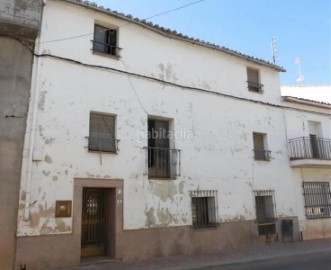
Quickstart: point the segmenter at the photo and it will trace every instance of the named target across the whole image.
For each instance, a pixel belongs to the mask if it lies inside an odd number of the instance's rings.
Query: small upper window
[[[266,135],[267,134],[259,133],[255,133],[254,131],[253,136],[254,152],[254,156],[255,160],[259,160],[270,161],[271,156],[270,158],[271,151],[267,150]]]
[[[115,116],[101,114],[95,113],[90,113],[90,118],[89,143],[88,149],[92,151],[113,152],[117,152],[117,141],[115,135]]]
[[[115,56],[119,55],[118,51],[119,49],[117,46],[117,30],[115,29],[110,29],[99,25],[95,25],[94,35],[93,46],[93,50],[99,52]]]
[[[248,87],[249,91],[260,93],[264,92],[263,91],[262,87],[264,86],[260,83],[260,77],[259,70],[251,68],[247,68],[247,79]]]

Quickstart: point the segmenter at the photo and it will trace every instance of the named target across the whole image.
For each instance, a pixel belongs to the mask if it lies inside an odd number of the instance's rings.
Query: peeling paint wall
[[[72,218],[56,219],[54,213],[55,200],[73,200],[74,178],[124,179],[124,229],[134,229],[191,225],[192,221],[190,190],[203,189],[218,191],[219,222],[255,220],[254,189],[275,189],[277,212],[282,217],[298,215],[302,208],[293,194],[299,188],[292,178],[298,175],[289,165],[287,146],[287,133],[290,127],[303,112],[293,111],[293,119],[285,126],[284,109],[212,94],[199,92],[97,68],[88,67],[48,57],[37,59],[41,66],[37,82],[40,93],[38,105],[37,129],[31,187],[31,220],[24,223],[20,209],[18,235],[34,235],[66,233],[72,231]],[[94,65],[115,68],[197,88],[278,105],[282,104],[280,97],[279,75],[276,71],[226,54],[187,43],[166,38],[142,28],[99,13],[58,1],[49,1],[45,9],[40,42],[73,36],[83,33],[92,33],[95,20],[119,26],[119,45],[122,49],[120,60],[91,53],[91,36],[57,42],[41,43],[42,52]],[[147,139],[140,136],[147,130],[148,115],[172,119],[172,130],[193,133],[192,139],[178,136],[171,144],[181,151],[181,175],[175,180],[148,180],[146,158]],[[118,154],[92,153],[87,150],[89,130],[89,111],[103,112],[117,115],[116,126],[117,137],[120,141]],[[270,162],[254,160],[252,132],[266,133],[268,145],[272,157]],[[246,65],[260,69],[261,81],[264,85],[263,95],[247,91]],[[24,203],[23,195],[20,202]]]

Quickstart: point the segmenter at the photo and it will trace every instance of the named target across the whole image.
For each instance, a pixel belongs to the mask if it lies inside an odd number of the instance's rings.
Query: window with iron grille
[[[263,86],[260,82],[260,74],[258,69],[248,68],[247,69],[247,80],[249,92],[250,91],[258,93],[262,93],[263,92],[262,88]]]
[[[115,135],[115,116],[96,113],[90,113],[90,119],[89,140],[88,149],[92,151],[112,152],[116,152],[117,148],[117,141]]]
[[[119,48],[117,45],[117,34],[118,34],[116,29],[112,29],[99,25],[95,25],[94,33],[93,46],[93,50],[99,52],[110,55],[117,56],[119,55]]]
[[[254,192],[255,198],[256,214],[256,218],[258,226],[258,231],[259,235],[274,234],[276,233],[276,228],[275,224],[276,218],[276,210],[274,198],[274,191],[272,190],[257,190],[255,191]]]
[[[271,151],[267,150],[266,134],[254,132],[253,135],[254,152],[254,156],[255,160],[270,161],[271,157]]]
[[[192,205],[192,222],[194,227],[198,229],[200,228],[217,227],[217,190],[199,190],[197,191],[191,191]]]
[[[307,219],[331,218],[331,194],[330,187],[328,182],[303,182],[304,197],[305,203],[305,207],[306,215]]]

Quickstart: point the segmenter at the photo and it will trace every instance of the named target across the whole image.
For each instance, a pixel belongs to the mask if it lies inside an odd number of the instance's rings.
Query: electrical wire
[[[110,67],[103,66],[84,63],[76,60],[59,56],[48,54],[40,54],[40,55],[33,53],[35,57],[40,58],[47,57],[75,64],[81,65],[86,67],[100,69],[100,70],[109,71],[121,74],[125,74],[129,76],[156,82],[166,85],[180,88],[185,90],[189,90],[223,97],[241,101],[250,102],[255,104],[264,105],[268,107],[271,107],[296,111],[308,112],[311,113],[312,111],[304,109],[295,108],[287,106],[251,99],[246,98],[232,95],[220,92],[205,89],[196,87],[193,87],[164,80],[137,73],[130,72],[126,70],[123,70]],[[331,115],[330,113],[323,113],[319,112],[319,114],[329,116]],[[144,111],[146,112],[143,105],[141,104]],[[139,96],[137,101],[140,101]],[[136,90],[133,85],[134,91]],[[130,82],[132,84],[131,79]]]
[[[151,16],[141,20],[146,20],[160,16],[171,13],[178,10],[194,5],[201,2],[206,1],[204,0],[198,0],[173,9],[168,10]],[[38,44],[43,44],[48,43],[57,42],[74,39],[86,36],[93,35],[94,33],[93,31],[92,33],[88,33],[70,37],[57,39],[45,41],[38,42]],[[133,23],[134,22],[128,22],[128,23],[121,26],[121,28],[125,27]]]

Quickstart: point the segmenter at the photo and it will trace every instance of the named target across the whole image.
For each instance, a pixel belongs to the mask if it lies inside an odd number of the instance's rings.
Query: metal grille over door
[[[83,191],[82,223],[82,256],[100,256],[105,255],[106,247],[106,204],[107,194],[105,189],[100,189],[84,188]]]
[[[254,191],[255,199],[256,213],[256,217],[258,225],[258,231],[259,235],[274,234],[276,233],[276,228],[275,224],[276,220],[276,205],[275,201],[274,192],[273,190],[256,190]]]

